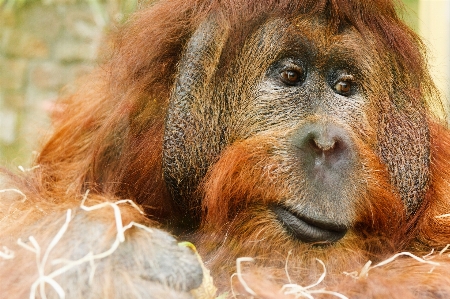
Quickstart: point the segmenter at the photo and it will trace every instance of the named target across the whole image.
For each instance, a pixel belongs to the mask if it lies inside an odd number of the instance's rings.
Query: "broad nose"
[[[310,170],[317,169],[334,169],[341,164],[347,164],[347,162],[351,162],[353,155],[353,143],[347,131],[340,126],[332,123],[310,123],[301,127],[294,135],[292,140],[293,144],[297,150],[297,155],[305,164],[303,165]]]

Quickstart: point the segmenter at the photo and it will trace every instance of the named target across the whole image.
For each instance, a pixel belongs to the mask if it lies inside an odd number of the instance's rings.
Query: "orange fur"
[[[294,298],[302,292],[317,298],[330,298],[322,290],[339,293],[350,298],[447,298],[450,294],[450,256],[444,249],[450,240],[450,170],[450,132],[445,124],[436,121],[430,107],[440,103],[432,81],[427,71],[423,45],[418,36],[398,19],[392,0],[249,1],[245,0],[187,1],[159,1],[138,13],[114,36],[114,46],[105,64],[83,82],[76,93],[60,101],[68,110],[58,118],[54,132],[43,147],[33,169],[24,174],[0,170],[0,297],[23,298],[36,291],[36,298],[61,298],[60,286],[67,298],[192,298],[190,291],[198,286],[202,274],[196,258],[187,248],[180,248],[166,230],[182,239],[194,241],[221,292],[235,293],[240,298]],[[293,168],[276,152],[286,148],[286,136],[294,131],[292,127],[273,128],[243,137],[231,135],[223,149],[221,135],[212,140],[204,140],[205,146],[221,150],[215,157],[202,153],[203,147],[195,148],[209,163],[206,169],[194,169],[192,175],[201,179],[188,196],[189,203],[184,205],[170,193],[163,174],[163,148],[166,120],[183,53],[191,36],[208,16],[216,16],[217,26],[225,27],[230,36],[225,43],[214,67],[215,79],[198,88],[217,101],[216,124],[221,125],[219,115],[228,113],[228,95],[245,98],[247,79],[261,75],[251,69],[249,78],[234,78],[235,67],[257,55],[246,42],[259,27],[270,20],[297,20],[285,34],[295,34],[300,26],[309,27],[316,18],[328,21],[323,32],[317,29],[308,31],[310,40],[316,38],[327,45],[326,37],[340,32],[350,23],[355,37],[342,43],[360,42],[358,33],[364,38],[365,52],[356,43],[354,56],[361,61],[368,52],[374,56],[364,61],[370,74],[362,90],[372,102],[366,107],[367,125],[347,124],[333,116],[325,120],[345,129],[357,155],[358,166],[351,175],[352,183],[342,188],[351,189],[355,208],[353,226],[345,236],[334,244],[306,244],[288,235],[269,207],[284,200],[304,184],[292,179]],[[415,127],[418,121],[429,129],[430,157],[429,174],[424,199],[419,208],[409,216],[391,173],[402,175],[389,169],[390,156],[375,148],[389,134],[397,134],[415,142],[422,137]],[[88,256],[107,252],[121,236],[120,227],[131,225],[115,249],[105,257],[84,262],[60,273],[61,266]],[[434,253],[421,262],[404,255],[385,265],[373,266],[400,252],[409,252],[421,258],[433,249]],[[320,283],[292,294],[285,293],[295,283],[305,287],[315,283],[324,271],[319,259],[325,263],[326,276]],[[238,280],[236,262],[242,257],[253,257],[255,262],[242,262]],[[88,211],[80,204],[85,198],[87,206],[109,203],[98,210]],[[250,124],[237,121],[231,125],[243,127],[258,124],[259,119]],[[114,204],[121,199],[130,199],[140,207],[124,203]],[[209,108],[200,105],[195,112],[201,116]],[[190,127],[192,137],[205,133]],[[232,76],[228,85],[222,85],[222,77]],[[230,85],[243,93],[233,95]],[[418,165],[408,160],[410,170]],[[319,115],[307,121],[321,121]],[[363,268],[370,259],[372,268]],[[266,56],[258,57],[262,65]],[[185,157],[188,161],[199,157]]]

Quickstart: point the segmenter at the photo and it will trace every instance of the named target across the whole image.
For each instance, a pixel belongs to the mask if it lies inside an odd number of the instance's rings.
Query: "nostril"
[[[299,168],[298,168],[306,177],[306,179],[322,188],[323,186],[334,187],[342,181],[344,175],[352,167],[353,163],[357,157],[354,150],[355,145],[347,130],[340,126],[330,123],[307,123],[298,129],[292,136],[293,153],[297,159]]]
[[[328,151],[332,151],[336,146],[337,141],[335,139],[331,138],[325,138],[321,136],[315,138],[311,141],[316,149],[324,152]]]
[[[322,124],[312,123],[304,126],[295,133],[292,140],[293,144],[297,149],[297,154],[305,163],[308,161],[314,165],[320,162],[330,166],[338,162],[342,159],[351,154],[352,142],[347,133],[344,129],[338,126],[334,126],[329,124]]]
[[[323,134],[312,133],[311,132],[305,140],[303,148],[309,148],[313,152],[320,155],[329,153],[330,154],[339,149],[341,141],[335,136],[328,136]]]

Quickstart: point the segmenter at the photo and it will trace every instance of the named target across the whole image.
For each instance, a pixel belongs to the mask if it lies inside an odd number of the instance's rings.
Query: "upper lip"
[[[293,211],[284,206],[277,205],[272,207],[272,209],[276,215],[278,220],[279,220],[287,231],[296,238],[303,242],[310,243],[329,243],[336,242],[344,236],[348,230],[346,226],[334,223],[328,220],[313,218]]]

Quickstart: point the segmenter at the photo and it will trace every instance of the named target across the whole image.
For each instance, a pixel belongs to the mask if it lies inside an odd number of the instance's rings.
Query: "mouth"
[[[332,243],[337,241],[345,235],[348,229],[344,226],[324,221],[320,219],[315,219],[294,213],[282,206],[273,206],[272,209],[276,215],[278,220],[291,235],[303,242],[308,243]]]

